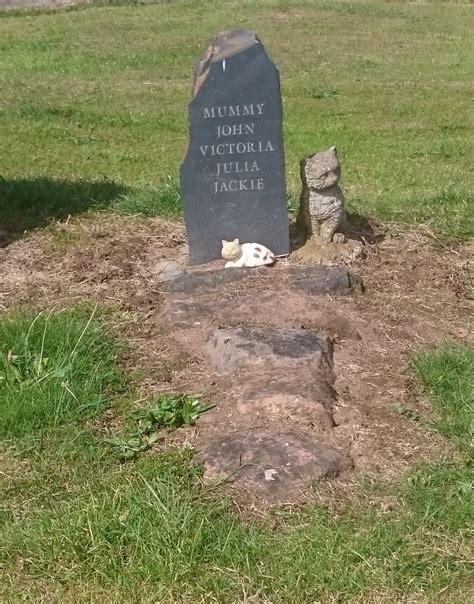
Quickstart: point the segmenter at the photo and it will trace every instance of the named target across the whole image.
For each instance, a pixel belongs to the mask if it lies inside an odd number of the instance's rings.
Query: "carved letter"
[[[245,131],[244,134],[254,134],[254,123],[250,123],[248,124],[244,124]]]

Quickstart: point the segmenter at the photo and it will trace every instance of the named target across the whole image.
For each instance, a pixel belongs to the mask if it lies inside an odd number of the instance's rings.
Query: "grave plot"
[[[295,501],[312,496],[314,485],[329,481],[336,489],[362,476],[391,477],[443,451],[447,443],[400,408],[423,416],[430,413],[411,393],[408,365],[412,349],[449,339],[469,339],[466,320],[470,304],[459,292],[468,249],[434,252],[428,241],[417,235],[390,237],[369,248],[367,259],[354,262],[350,268],[300,266],[290,259],[269,268],[216,270],[185,272],[186,245],[183,227],[172,222],[118,217],[105,223],[97,218],[78,218],[29,235],[0,250],[0,282],[2,310],[33,302],[37,307],[72,307],[81,302],[96,302],[114,309],[113,321],[128,344],[127,366],[142,373],[139,390],[143,398],[157,393],[196,392],[215,406],[192,427],[181,429],[154,446],[157,452],[179,443],[193,446],[206,466],[208,479],[224,479],[247,501]],[[117,421],[112,410],[103,427]],[[61,245],[66,235],[67,250]],[[166,272],[171,263],[174,274]]]

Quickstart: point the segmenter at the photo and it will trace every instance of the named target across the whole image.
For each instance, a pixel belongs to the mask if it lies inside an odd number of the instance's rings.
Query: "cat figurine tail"
[[[232,241],[228,241],[222,240],[222,248],[221,255],[226,261],[225,268],[234,267],[256,267],[266,265],[272,265],[276,262],[275,255],[269,249],[262,245],[257,243],[250,243],[240,244],[237,238]]]

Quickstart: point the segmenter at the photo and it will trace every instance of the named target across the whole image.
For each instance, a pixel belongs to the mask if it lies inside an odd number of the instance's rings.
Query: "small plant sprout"
[[[201,402],[199,397],[182,394],[157,396],[153,399],[150,407],[135,410],[129,415],[133,425],[122,435],[112,434],[105,441],[115,447],[120,459],[125,460],[135,458],[139,453],[148,449],[161,438],[160,430],[167,428],[173,430],[185,425],[193,425],[203,413],[213,408],[212,404]]]

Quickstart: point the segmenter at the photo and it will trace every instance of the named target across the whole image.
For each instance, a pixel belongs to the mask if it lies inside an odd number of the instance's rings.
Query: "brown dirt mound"
[[[338,398],[334,410],[335,427],[323,436],[327,443],[348,449],[357,473],[379,477],[391,477],[418,462],[439,454],[448,445],[425,427],[425,421],[414,421],[400,412],[400,406],[412,409],[422,418],[429,418],[431,413],[421,397],[413,395],[413,382],[408,367],[411,353],[421,346],[433,345],[446,340],[470,340],[468,318],[473,305],[466,295],[468,247],[435,247],[431,239],[420,232],[404,232],[368,247],[367,259],[353,263],[351,268],[363,278],[366,290],[362,296],[333,298],[329,295],[314,299],[311,308],[305,306],[307,299],[299,292],[285,289],[279,277],[279,268],[292,263],[291,258],[268,272],[262,304],[272,304],[272,293],[287,304],[274,304],[265,317],[259,316],[257,326],[311,327],[324,330],[335,339],[334,358]],[[62,308],[82,301],[106,303],[119,310],[116,316],[131,348],[127,362],[131,369],[140,368],[145,375],[140,386],[142,394],[185,391],[202,394],[217,405],[196,428],[175,433],[173,440],[192,444],[246,422],[255,428],[255,417],[246,420],[238,413],[236,402],[229,394],[233,379],[218,377],[208,367],[197,344],[206,330],[255,322],[250,308],[251,290],[244,282],[223,287],[214,299],[215,315],[204,317],[202,324],[191,331],[163,320],[164,302],[163,287],[155,268],[163,258],[182,263],[186,252],[183,225],[174,222],[98,215],[70,220],[29,235],[0,250],[0,315],[19,304],[28,303],[44,308]],[[269,424],[265,417],[259,416],[257,425],[264,430]],[[321,429],[308,423],[302,430],[311,433]],[[229,312],[229,303],[236,312]]]

